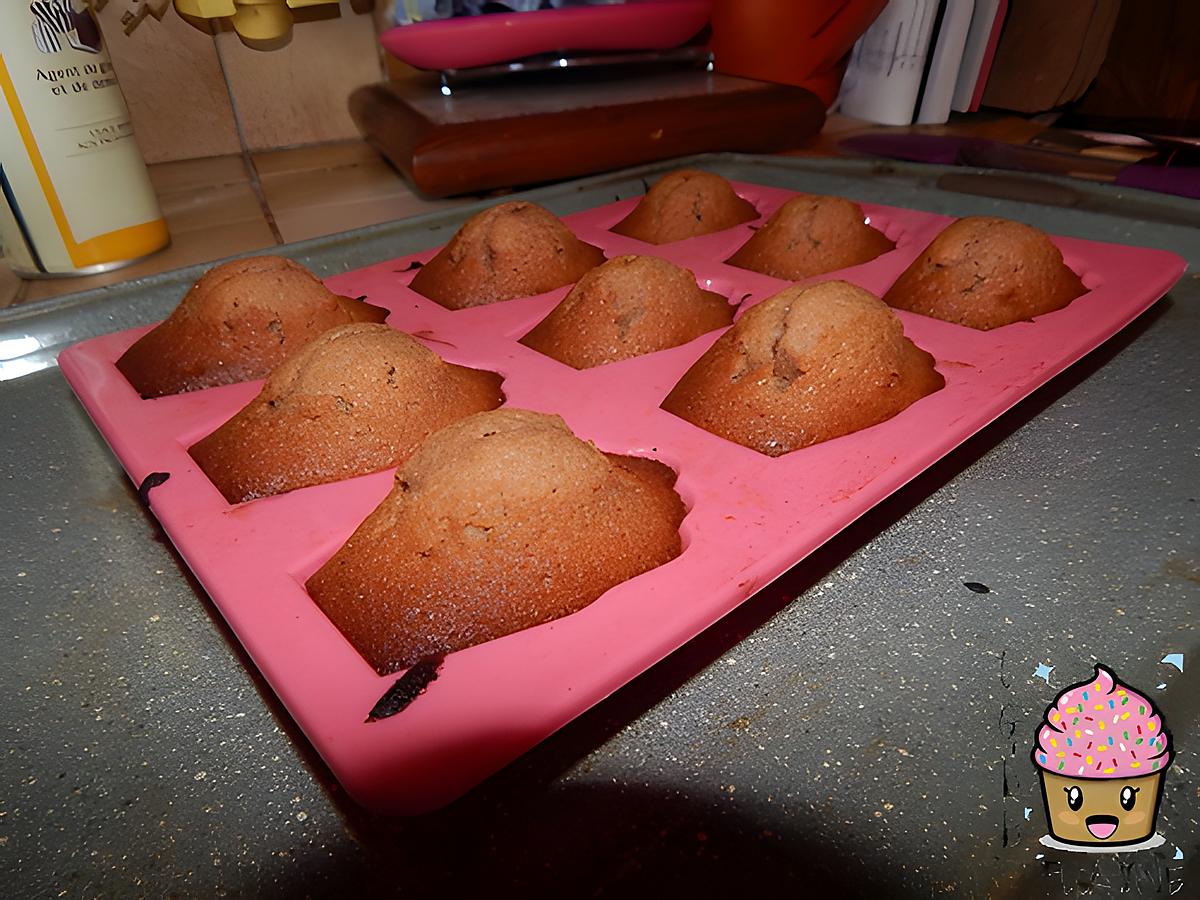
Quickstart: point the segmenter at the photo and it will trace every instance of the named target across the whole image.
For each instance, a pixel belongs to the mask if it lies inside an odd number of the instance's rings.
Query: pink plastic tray
[[[392,28],[381,34],[380,43],[391,54],[415,67],[434,70],[478,67],[514,60],[540,53],[576,51],[663,50],[681,45],[707,25],[713,0],[635,0],[622,5],[574,7],[513,13],[499,13],[421,22]]]
[[[572,616],[450,655],[429,689],[398,716],[368,724],[367,713],[397,677],[377,675],[310,600],[302,585],[386,495],[393,479],[391,470],[230,507],[193,462],[186,449],[230,417],[261,389],[255,382],[142,401],[113,365],[145,327],[100,337],[70,348],[59,357],[62,370],[136,485],[152,472],[169,472],[171,478],[151,493],[152,510],[270,684],[352,797],[374,810],[411,814],[445,804],[512,760],[710,625],[1039,386],[1119,330],[1166,292],[1185,270],[1184,260],[1166,252],[1058,238],[1054,239],[1090,291],[1062,311],[986,333],[900,312],[907,335],[934,355],[947,385],[886,423],[773,460],[725,441],[658,409],[661,401],[685,370],[718,336],[714,332],[675,349],[591,370],[575,371],[516,343],[568,290],[475,309],[449,312],[409,290],[408,262],[431,258],[432,250],[327,279],[331,288],[391,309],[389,324],[413,334],[449,361],[502,373],[508,405],[559,413],[576,433],[607,451],[658,457],[679,471],[677,488],[690,510],[682,526],[683,554],[671,563],[620,585]],[[785,288],[786,283],[721,264],[752,234],[748,226],[656,248],[607,231],[634,206],[629,199],[565,218],[576,233],[611,256],[629,252],[657,254],[695,271],[699,282],[749,306]],[[895,250],[865,265],[833,274],[881,294],[951,218],[863,203],[871,222],[898,243]],[[736,187],[766,218],[793,192],[739,183]]]

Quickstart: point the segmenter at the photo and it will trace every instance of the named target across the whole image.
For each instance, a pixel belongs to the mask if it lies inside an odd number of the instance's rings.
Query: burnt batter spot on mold
[[[964,586],[975,593],[982,594],[990,593],[991,589],[987,585],[977,582],[963,582]]]
[[[401,269],[393,270],[397,273],[404,273],[419,269],[423,266],[423,263],[419,261],[412,261],[405,267]]]
[[[149,494],[152,489],[159,486],[167,481],[170,477],[170,473],[162,472],[152,472],[145,477],[139,486],[137,492],[139,499],[143,505],[149,507],[150,503]]]
[[[435,337],[432,331],[426,329],[419,331],[411,332],[411,336],[430,343],[441,344],[455,349],[456,345],[448,341]]]
[[[438,672],[443,661],[443,657],[430,657],[415,664],[390,687],[374,706],[368,715],[366,722],[378,721],[392,716],[406,709],[438,676]]]
[[[364,294],[356,297],[355,300],[359,301],[363,301],[367,300],[368,296]]]

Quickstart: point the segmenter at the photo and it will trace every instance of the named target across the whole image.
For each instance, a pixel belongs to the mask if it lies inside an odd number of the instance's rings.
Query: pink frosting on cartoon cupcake
[[[1034,763],[1046,771],[1069,777],[1100,778],[1127,778],[1150,774],[1166,768],[1172,759],[1170,735],[1164,730],[1161,718],[1150,700],[1117,680],[1110,669],[1097,665],[1095,675],[1091,680],[1066,688],[1048,709],[1033,754]]]

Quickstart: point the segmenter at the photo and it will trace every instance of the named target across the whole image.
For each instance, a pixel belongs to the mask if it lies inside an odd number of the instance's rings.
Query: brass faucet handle
[[[160,22],[171,5],[171,0],[129,0],[129,7],[122,15],[120,20],[125,34],[130,36],[148,15]],[[108,0],[91,0],[90,4],[97,13],[107,5]]]

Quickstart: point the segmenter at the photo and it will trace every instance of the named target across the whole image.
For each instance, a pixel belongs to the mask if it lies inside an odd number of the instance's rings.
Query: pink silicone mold
[[[1171,253],[1055,237],[1068,265],[1081,274],[1089,291],[1061,311],[985,333],[899,311],[907,335],[935,357],[947,386],[878,426],[774,459],[720,439],[658,408],[685,370],[717,339],[717,331],[670,350],[579,372],[517,343],[569,290],[452,312],[408,290],[413,261],[427,261],[436,249],[329,278],[330,288],[390,309],[389,325],[411,333],[448,361],[501,373],[508,405],[560,414],[577,434],[607,451],[658,458],[679,471],[677,489],[690,510],[682,526],[684,553],[668,564],[618,586],[575,615],[450,655],[435,682],[402,713],[371,723],[366,715],[397,677],[377,675],[309,598],[302,585],[390,491],[391,470],[230,507],[189,457],[187,448],[233,415],[259,391],[260,381],[143,401],[113,365],[146,327],[103,336],[63,351],[60,368],[136,485],[153,472],[171,473],[150,495],[151,509],[258,667],[351,796],[376,811],[410,814],[433,809],[455,798],[695,636],[1032,391],[1121,329],[1165,293],[1184,271],[1185,261]],[[699,281],[747,308],[781,290],[788,283],[722,264],[793,191],[736,183],[761,219],[717,234],[654,247],[608,231],[637,202],[628,199],[564,218],[577,235],[613,256],[628,252],[657,254],[694,271]],[[898,246],[872,262],[812,280],[844,278],[880,295],[951,218],[862,202],[865,212]]]

